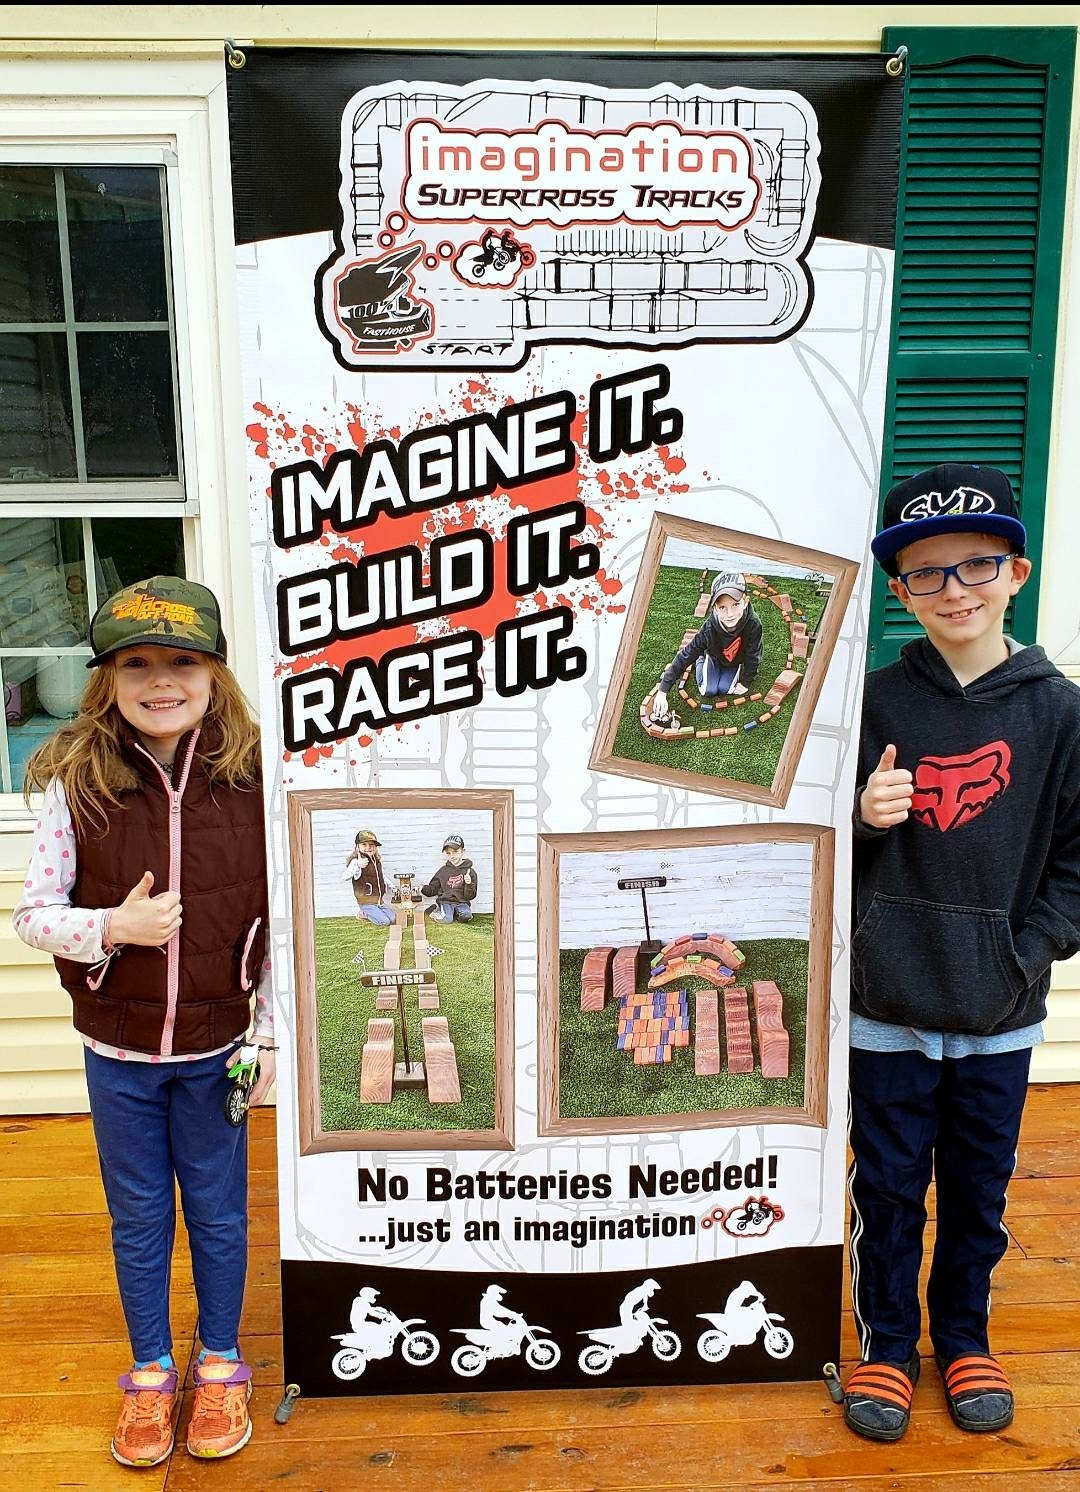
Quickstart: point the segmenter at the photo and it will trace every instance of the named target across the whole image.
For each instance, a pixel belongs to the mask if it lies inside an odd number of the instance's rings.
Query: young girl
[[[43,789],[44,799],[15,928],[23,941],[53,954],[83,1042],[93,1125],[110,1216],[117,1277],[133,1353],[111,1452],[123,1465],[152,1466],[166,1459],[174,1445],[179,1399],[169,1315],[170,1266],[175,1227],[174,1178],[179,1182],[199,1309],[200,1351],[186,1448],[197,1457],[222,1457],[241,1449],[249,1437],[250,1370],[239,1356],[238,1331],[246,1268],[246,1126],[234,1127],[224,1115],[232,1056],[248,1029],[253,995],[261,1070],[250,1097],[258,1103],[273,1081],[275,1064],[265,949],[268,912],[257,728],[226,660],[217,602],[206,588],[176,577],[155,577],[122,590],[99,607],[90,627],[91,670],[79,715],[36,751],[27,768],[27,790]]]

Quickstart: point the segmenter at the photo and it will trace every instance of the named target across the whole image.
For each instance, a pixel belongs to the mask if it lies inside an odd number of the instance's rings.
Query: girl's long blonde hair
[[[122,807],[121,794],[137,788],[140,779],[124,755],[122,744],[125,723],[116,704],[115,658],[110,658],[92,672],[81,700],[79,715],[61,727],[31,755],[26,768],[24,788],[28,800],[32,790],[43,791],[53,778],[61,783],[77,832],[84,836],[92,829],[107,830],[109,809]],[[260,781],[259,730],[235,677],[221,660],[207,655],[211,678],[209,704],[201,724],[200,753],[211,781],[233,787],[253,787]]]

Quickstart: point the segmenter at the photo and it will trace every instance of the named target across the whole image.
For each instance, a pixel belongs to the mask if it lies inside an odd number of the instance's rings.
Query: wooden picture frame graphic
[[[508,790],[409,789],[326,789],[297,790],[288,794],[288,821],[292,876],[293,945],[296,998],[296,1071],[301,1156],[337,1151],[429,1150],[512,1150],[514,1110],[513,793]],[[380,1128],[326,1131],[322,1125],[320,1109],[318,1002],[315,949],[314,866],[312,836],[312,814],[332,810],[349,813],[388,810],[488,811],[492,819],[494,930],[494,1129],[453,1129],[388,1130]],[[361,1023],[357,1023],[357,1084],[360,1080]]]
[[[622,831],[538,836],[538,1136],[663,1132],[769,1123],[793,1124],[824,1128],[827,1124],[835,830],[829,827],[800,824],[769,824],[652,831]],[[668,851],[702,846],[745,845],[750,853],[757,844],[809,843],[811,854],[804,1086],[803,1107],[780,1106],[589,1118],[562,1118],[560,1110],[560,858],[567,854],[595,854],[606,867],[614,853],[642,850]]]
[[[680,787],[782,808],[786,805],[816,706],[859,569],[857,562],[812,549],[735,531],[661,512],[653,516],[589,761],[591,770]],[[613,754],[615,740],[627,703],[627,694],[666,544],[672,537],[745,555],[747,572],[766,567],[769,559],[828,575],[832,584],[812,651],[796,697],[793,711],[771,785],[767,787],[662,764],[640,762]]]

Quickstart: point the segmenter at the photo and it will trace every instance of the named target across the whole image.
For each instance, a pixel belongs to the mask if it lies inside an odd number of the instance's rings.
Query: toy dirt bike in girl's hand
[[[238,1128],[244,1121],[250,1105],[250,1096],[260,1074],[259,1046],[253,1043],[245,1043],[236,1052],[227,1073],[231,1086],[226,1097],[225,1115],[230,1124]]]

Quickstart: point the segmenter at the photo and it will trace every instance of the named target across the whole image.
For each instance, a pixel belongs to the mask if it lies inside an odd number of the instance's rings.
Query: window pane
[[[54,168],[0,165],[0,322],[64,322]]]
[[[104,518],[91,520],[99,598],[103,599],[120,588],[154,575],[181,575],[185,574],[182,525],[179,519],[159,519]]]
[[[86,647],[90,612],[81,519],[42,518],[0,519],[0,677],[2,681],[8,752],[0,752],[0,791],[21,791],[25,765],[32,751],[76,710],[87,679],[87,652],[14,656],[10,649]],[[91,520],[96,590],[99,601],[123,586],[156,573],[184,574],[181,520],[125,518]]]
[[[76,466],[66,339],[63,333],[0,333],[0,481],[42,481],[76,476]]]
[[[175,477],[178,472],[170,338],[166,332],[81,332],[77,339],[88,478]]]
[[[76,321],[167,321],[168,313],[160,171],[157,167],[67,167],[64,171],[75,317]]]

